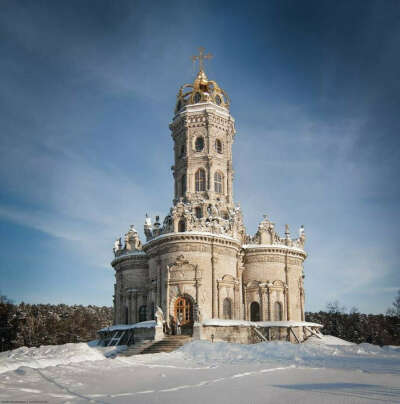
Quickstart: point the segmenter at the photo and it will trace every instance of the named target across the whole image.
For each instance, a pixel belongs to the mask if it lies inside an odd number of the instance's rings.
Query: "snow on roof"
[[[111,265],[116,261],[120,259],[125,258],[131,256],[146,256],[146,254],[144,251],[136,250],[135,251],[127,252],[129,253],[124,253],[115,257],[111,263]]]
[[[306,252],[303,249],[296,247],[287,246],[283,244],[246,244],[242,245],[243,250],[244,249],[253,248],[279,248],[292,250],[304,253]]]
[[[145,245],[146,245],[156,240],[157,240],[174,235],[192,235],[205,236],[209,236],[226,239],[232,241],[239,242],[239,239],[236,239],[232,237],[223,234],[219,234],[208,232],[190,231],[186,231],[184,232],[175,232],[165,233],[153,238],[146,243]]]
[[[312,327],[323,327],[323,325],[316,323],[307,322],[301,321],[263,321],[255,322],[243,320],[231,320],[213,319],[209,319],[202,322],[202,326],[226,326],[224,327],[233,326],[242,326],[265,327],[305,327],[303,326]]]
[[[175,115],[174,119],[181,115],[185,115],[186,112],[200,112],[204,110],[207,111],[211,111],[209,110],[216,112],[220,114],[224,117],[229,118],[229,116],[233,122],[234,120],[232,116],[231,118],[228,111],[225,107],[219,106],[215,104],[210,101],[206,101],[208,102],[203,102],[195,104],[191,104],[187,105],[179,112]]]
[[[139,328],[153,328],[157,325],[156,324],[155,320],[148,320],[150,321],[146,321],[133,324],[119,324],[108,327],[103,328],[97,331],[99,332],[116,331],[121,330],[125,330]]]

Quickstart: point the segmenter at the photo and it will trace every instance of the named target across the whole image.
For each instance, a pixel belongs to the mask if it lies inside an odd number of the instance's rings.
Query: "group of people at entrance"
[[[165,321],[164,324],[163,330],[165,334],[170,335],[181,335],[182,333],[182,315],[178,315],[176,319],[175,318],[171,316],[170,321],[170,322]]]

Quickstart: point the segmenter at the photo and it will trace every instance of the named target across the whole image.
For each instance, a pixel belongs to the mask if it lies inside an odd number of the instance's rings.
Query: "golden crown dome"
[[[204,49],[200,48],[200,55],[192,57],[193,61],[199,60],[200,69],[193,83],[194,84],[185,84],[179,89],[175,111],[177,113],[182,110],[185,106],[205,102],[211,102],[221,107],[229,109],[230,103],[230,99],[224,90],[220,88],[216,82],[208,79],[203,68],[203,59],[208,59],[212,57],[210,54],[204,56]]]

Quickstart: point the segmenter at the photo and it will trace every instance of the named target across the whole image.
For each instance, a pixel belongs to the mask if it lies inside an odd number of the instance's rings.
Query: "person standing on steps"
[[[181,335],[181,322],[182,318],[181,314],[179,314],[177,320],[177,335]]]
[[[172,317],[171,320],[171,335],[176,335],[177,331],[177,327],[176,322],[174,317]]]

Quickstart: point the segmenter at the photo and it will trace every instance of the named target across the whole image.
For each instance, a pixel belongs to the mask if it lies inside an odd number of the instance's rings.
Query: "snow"
[[[148,320],[150,321],[146,321],[133,324],[120,324],[107,327],[101,329],[97,332],[115,331],[122,330],[126,330],[138,328],[152,328],[156,327],[156,321],[154,320]]]
[[[259,249],[266,248],[278,248],[296,251],[300,252],[304,254],[304,249],[303,249],[296,247],[287,246],[283,244],[245,244],[241,246],[243,249],[256,248],[261,248]]]
[[[144,244],[147,245],[155,241],[155,240],[159,240],[166,237],[170,237],[172,235],[185,235],[206,236],[210,236],[216,238],[220,238],[225,239],[231,241],[238,242],[239,240],[224,234],[218,234],[209,232],[191,231],[187,231],[183,233],[169,232],[171,233],[165,233],[153,238],[146,243]]]
[[[0,374],[8,371],[17,369],[21,367],[44,368],[51,366],[56,366],[62,364],[67,364],[86,361],[94,361],[103,360],[105,357],[113,355],[118,351],[122,350],[127,347],[118,347],[96,348],[94,340],[90,343],[70,343],[62,345],[52,345],[29,348],[23,347],[10,351],[0,353]]]
[[[254,322],[243,320],[234,320],[212,319],[208,319],[204,321],[203,320],[202,325],[207,326],[242,326],[265,327],[302,327],[306,326],[311,327],[319,327],[319,328],[323,327],[321,324],[308,322],[296,321],[266,321]]]
[[[310,339],[308,343],[300,344],[292,344],[288,342],[277,341],[273,342],[264,342],[257,344],[246,345],[221,342],[210,343],[206,341],[195,341],[182,347],[180,352],[184,353],[188,360],[202,365],[209,364],[247,364],[267,362],[273,360],[286,365],[294,364],[304,366],[319,366],[358,369],[366,371],[382,371],[379,365],[370,359],[378,358],[387,362],[394,362],[397,366],[397,372],[400,373],[400,352],[390,347],[381,347],[370,344],[353,344],[335,337],[325,336],[322,343],[314,343],[317,341]],[[387,369],[387,363],[385,363],[385,369]],[[338,344],[332,345],[333,341]]]
[[[400,347],[387,346],[383,347],[367,344],[351,344],[332,336],[324,336],[322,340],[310,338],[305,344],[292,344],[285,342],[262,343],[251,345],[242,345],[223,342],[193,341],[176,352],[126,357],[106,358],[105,351],[85,344],[71,344],[33,348],[22,348],[0,354],[0,365],[3,372],[0,376],[0,401],[67,403],[161,403],[170,404],[188,401],[192,404],[211,402],[238,404],[251,402],[255,404],[297,402],[295,404],[400,402],[399,376],[400,372]]]
[[[305,343],[311,343],[319,345],[355,345],[354,343],[341,339],[340,338],[328,335],[323,335],[321,339],[315,336],[312,336],[305,341]]]
[[[115,257],[112,262],[113,263],[119,262],[117,261],[120,259],[121,259],[132,256],[144,256],[147,254],[143,251],[139,250],[135,250],[130,252],[124,253]]]
[[[212,111],[216,112],[220,114],[224,117],[229,119],[234,122],[234,119],[230,116],[228,111],[225,107],[219,106],[215,104],[210,101],[206,101],[208,102],[203,102],[195,104],[190,104],[188,105],[183,109],[175,115],[174,119],[175,119],[179,116],[184,115],[188,112],[200,112],[204,110],[207,111]]]

